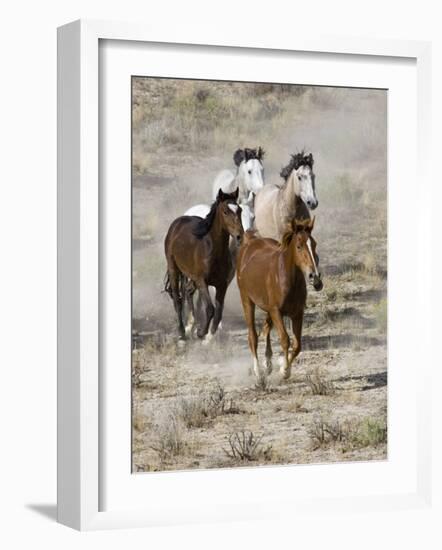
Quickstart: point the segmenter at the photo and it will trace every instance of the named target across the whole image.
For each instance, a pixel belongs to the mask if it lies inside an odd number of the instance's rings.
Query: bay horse
[[[239,192],[239,203],[244,202],[251,193],[257,194],[264,186],[264,169],[263,165],[264,151],[260,146],[257,148],[246,148],[236,150],[233,156],[234,163],[236,167],[236,174],[228,169],[220,171],[215,178],[212,188],[212,195],[214,199],[220,187],[226,193],[232,193],[238,186]]]
[[[265,356],[267,373],[272,371],[272,352],[270,334],[273,325],[278,330],[283,355],[283,363],[281,367],[281,373],[284,379],[289,378],[293,361],[300,352],[303,319],[307,293],[307,284],[311,284],[316,291],[322,290],[323,284],[315,260],[315,252],[316,244],[311,236],[314,224],[314,220],[292,220],[289,228],[284,234],[280,243],[272,239],[258,237],[250,231],[245,234],[237,259],[237,279],[245,318],[248,328],[248,340],[253,359],[254,374],[260,379],[263,374],[260,368],[257,354],[258,338],[255,323],[255,311],[256,305],[268,314],[261,334],[266,338]],[[291,319],[294,338],[292,351],[289,355],[290,341],[284,323],[284,316]]]
[[[255,226],[260,236],[272,238],[280,242],[288,224],[293,219],[307,219],[311,218],[310,210],[314,210],[318,205],[315,187],[315,176],[313,172],[313,155],[303,151],[292,155],[289,163],[281,170],[280,175],[284,181],[283,186],[267,183],[257,194],[255,200]]]
[[[165,289],[171,296],[177,316],[179,339],[185,340],[185,332],[182,313],[183,309],[183,301],[191,291],[185,288],[190,286],[199,291],[197,310],[198,337],[213,336],[221,320],[225,296],[232,267],[229,249],[229,235],[239,243],[242,239],[243,229],[241,222],[241,209],[237,203],[238,189],[233,193],[227,195],[220,189],[208,215],[204,218],[193,216],[181,216],[172,222],[165,239],[165,251],[167,266]],[[208,289],[209,285],[214,286],[216,291],[214,308]],[[209,336],[208,330],[213,317]]]
[[[185,334],[190,335],[194,332],[195,324],[193,297],[195,290],[194,286],[189,284],[188,282],[184,282],[184,287],[186,298],[186,307],[183,312],[185,325]],[[241,220],[244,231],[246,231],[253,228],[255,215],[253,209],[254,195],[251,191],[248,197],[242,200],[238,199],[238,203],[241,208]],[[235,276],[236,260],[238,245],[232,237],[229,239],[229,248],[231,256],[231,267],[227,284],[229,285]],[[198,204],[188,209],[184,214],[186,216],[196,216],[204,218],[210,213],[210,206],[206,204]]]

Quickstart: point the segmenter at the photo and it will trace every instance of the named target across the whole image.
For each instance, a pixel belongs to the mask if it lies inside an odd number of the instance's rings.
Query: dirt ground
[[[368,158],[346,160],[346,170],[340,172],[334,163],[318,162],[317,181],[318,206],[314,233],[318,246],[324,289],[320,292],[309,291],[302,342],[303,350],[295,362],[289,381],[281,381],[278,362],[279,345],[276,333],[271,334],[274,353],[273,373],[259,388],[249,370],[252,363],[235,280],[229,287],[221,331],[208,346],[195,339],[180,347],[177,343],[173,305],[167,294],[162,293],[165,268],[163,238],[170,222],[192,204],[207,201],[216,170],[228,167],[229,153],[207,153],[203,159],[169,146],[167,170],[163,160],[134,171],[133,186],[133,452],[133,472],[240,466],[378,460],[387,459],[387,243],[385,158],[369,149]],[[342,98],[334,96],[333,102],[305,100],[300,115],[319,109],[331,120],[336,112],[340,122],[348,115],[351,124],[358,126],[361,116],[384,117],[383,112],[366,115],[366,100],[350,104],[349,114],[343,113]],[[289,157],[290,126],[283,131],[284,154],[267,164],[271,168]],[[151,100],[144,82],[136,104]],[[363,138],[371,145],[372,135],[368,129]],[[288,100],[287,109],[293,109],[295,97]],[[375,97],[372,108],[384,104]],[[271,181],[277,180],[277,171],[273,170]],[[262,358],[263,343],[258,350]]]

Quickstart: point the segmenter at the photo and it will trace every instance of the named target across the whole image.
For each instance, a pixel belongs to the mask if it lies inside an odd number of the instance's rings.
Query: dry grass
[[[315,370],[311,372],[306,374],[303,381],[309,388],[313,396],[314,395],[327,396],[335,393],[335,387],[332,381],[328,380],[325,376],[320,368],[316,368]]]
[[[337,419],[333,420],[327,420],[322,417],[314,419],[309,431],[313,450],[326,446],[340,444],[343,452],[347,452],[354,449],[359,449],[367,447],[375,447],[387,443],[387,424],[385,418],[366,418],[362,420],[349,420],[341,421]]]
[[[175,338],[168,335],[156,334],[155,337],[147,341],[144,345],[137,349],[133,350],[132,355],[132,372],[134,384],[139,384],[141,376],[152,369],[165,368],[174,367],[179,359],[181,353],[179,349]]]

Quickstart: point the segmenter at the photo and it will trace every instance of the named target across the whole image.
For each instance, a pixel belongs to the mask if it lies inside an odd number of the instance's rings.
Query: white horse
[[[302,152],[292,156],[288,165],[282,169],[280,174],[284,181],[282,187],[275,184],[266,184],[255,197],[255,227],[261,237],[274,239],[280,242],[283,235],[292,219],[311,219],[310,211],[315,209],[318,205],[315,188],[315,176],[313,172],[313,157],[311,153]]]
[[[227,169],[218,173],[213,183],[212,192],[212,198],[215,200],[219,190],[222,189],[224,193],[232,193],[239,187],[239,196],[238,203],[244,202],[251,193],[257,194],[264,186],[263,170],[264,170],[262,161],[264,157],[264,151],[260,146],[256,149],[245,148],[239,149],[234,153],[233,158],[235,164],[237,168],[236,173]]]

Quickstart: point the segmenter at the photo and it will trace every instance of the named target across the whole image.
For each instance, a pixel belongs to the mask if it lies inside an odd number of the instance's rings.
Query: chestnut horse
[[[220,189],[216,199],[206,217],[202,218],[195,216],[180,216],[171,225],[165,238],[165,251],[167,266],[165,289],[172,297],[178,321],[179,340],[185,340],[185,331],[183,321],[183,300],[187,298],[193,310],[193,290],[197,289],[199,293],[197,308],[197,337],[202,338],[207,335],[210,323],[213,320],[207,340],[215,333],[221,320],[225,296],[232,268],[229,247],[229,234],[240,244],[243,233],[241,221],[241,209],[237,203],[238,189],[233,193],[227,195]],[[212,303],[208,286],[216,287],[215,308]]]
[[[265,353],[267,373],[271,372],[272,349],[270,339],[270,332],[274,324],[278,332],[283,353],[283,363],[281,367],[281,373],[284,379],[290,378],[291,364],[301,350],[301,342],[302,326],[307,293],[307,283],[312,285],[315,290],[322,290],[323,284],[315,260],[316,244],[311,235],[314,224],[314,220],[292,220],[290,228],[283,236],[281,244],[270,238],[260,238],[251,232],[246,233],[239,251],[237,262],[237,279],[245,317],[248,327],[249,346],[253,356],[255,374],[259,379],[262,375],[259,365],[257,353],[258,339],[255,324],[255,311],[256,305],[268,314],[264,325],[263,334],[266,339],[266,349]],[[289,339],[283,320],[285,316],[291,318],[294,337],[293,342],[293,351],[289,354]]]

